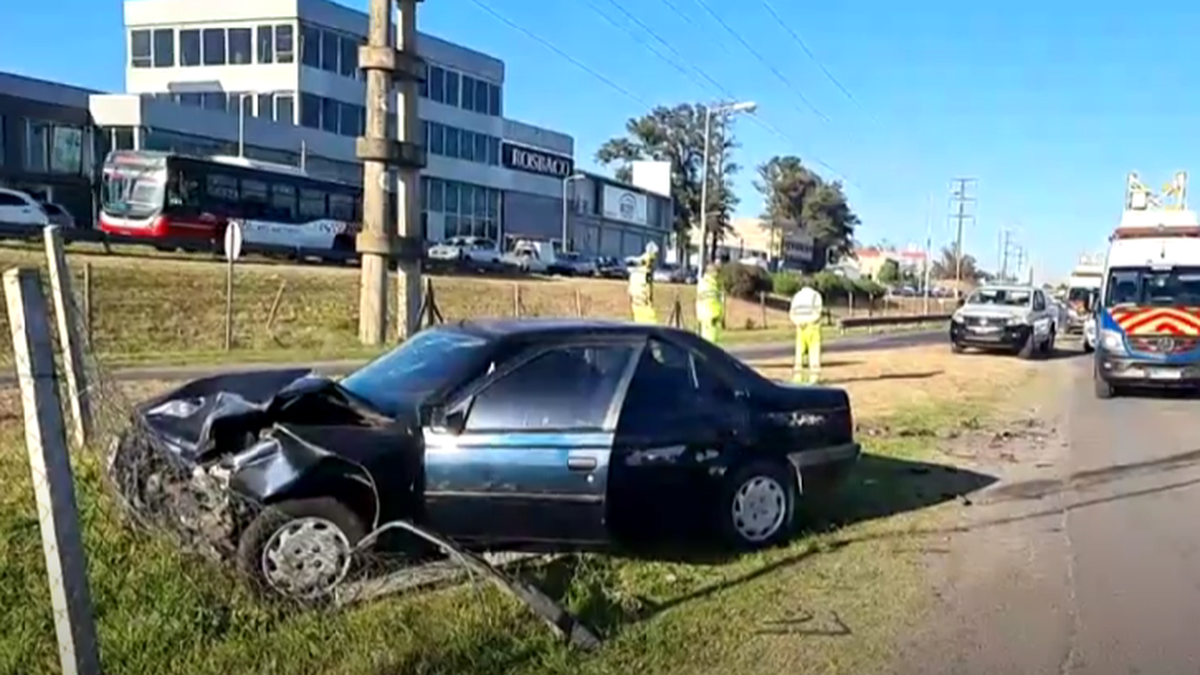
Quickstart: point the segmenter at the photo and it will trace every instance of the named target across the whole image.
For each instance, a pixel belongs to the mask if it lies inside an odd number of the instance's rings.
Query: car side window
[[[502,431],[554,431],[602,429],[619,384],[634,353],[634,347],[627,345],[596,345],[592,346],[568,346],[553,349],[537,356],[491,383],[474,397],[464,427],[469,432]]]
[[[1038,311],[1044,311],[1046,307],[1044,295],[1040,291],[1036,291],[1033,297],[1033,310]]]
[[[664,420],[700,414],[704,407],[732,396],[722,382],[689,350],[665,342],[651,339],[644,350],[626,395],[618,427],[624,432],[637,434],[650,432],[661,428]]]

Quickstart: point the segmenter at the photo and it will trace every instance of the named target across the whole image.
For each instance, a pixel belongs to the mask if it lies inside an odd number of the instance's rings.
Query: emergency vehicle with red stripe
[[[1096,312],[1095,389],[1097,397],[1109,398],[1143,386],[1200,388],[1200,219],[1186,205],[1186,173],[1179,172],[1161,194],[1153,194],[1133,172],[1128,178],[1125,209],[1119,227],[1112,233],[1104,265],[1103,283]]]

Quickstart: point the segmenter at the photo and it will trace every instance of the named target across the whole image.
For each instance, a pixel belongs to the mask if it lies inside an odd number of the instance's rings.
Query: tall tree
[[[776,156],[758,167],[758,178],[754,184],[764,198],[765,207],[764,217],[773,229],[801,228],[814,237],[814,247],[830,258],[841,258],[852,254],[854,243],[854,231],[860,221],[850,208],[839,182],[828,182],[805,166],[800,158],[793,156]]]
[[[603,166],[615,166],[615,176],[620,180],[629,181],[631,177],[631,162],[638,160],[668,161],[671,165],[672,194],[675,206],[673,228],[686,246],[691,227],[699,225],[704,149],[704,131],[706,108],[700,104],[683,104],[673,107],[657,106],[647,114],[627,121],[625,136],[609,140],[600,147],[595,158]],[[720,241],[727,229],[736,201],[732,187],[732,178],[740,168],[731,156],[737,145],[729,117],[713,116],[710,131],[710,177],[708,206],[713,241]]]
[[[952,280],[956,279],[957,266],[954,247],[947,246],[942,248],[938,258],[932,261],[929,274],[934,278],[942,280]],[[976,281],[983,278],[984,274],[978,267],[974,257],[964,253],[962,257],[961,268],[961,279],[967,281]]]

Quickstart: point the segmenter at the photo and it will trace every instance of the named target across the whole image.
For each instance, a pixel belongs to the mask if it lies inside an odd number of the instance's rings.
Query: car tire
[[[1042,350],[1042,357],[1047,358],[1052,357],[1055,351],[1056,332],[1052,329],[1050,330]]]
[[[1031,330],[1030,333],[1026,340],[1019,349],[1017,354],[1019,358],[1028,360],[1034,358],[1038,349],[1038,345],[1035,336]]]
[[[952,341],[951,346],[952,352],[956,354],[960,354],[964,352],[964,347],[961,343]]]
[[[352,550],[366,534],[362,520],[349,508],[333,498],[319,498],[283,501],[264,508],[253,520],[239,538],[236,561],[238,569],[261,594],[303,601],[318,600],[330,594],[348,574],[352,565]]]
[[[722,487],[719,503],[719,524],[722,536],[726,543],[737,549],[748,550],[763,548],[780,542],[790,534],[796,510],[797,484],[794,472],[784,463],[765,461],[755,461],[742,466],[728,474]]]

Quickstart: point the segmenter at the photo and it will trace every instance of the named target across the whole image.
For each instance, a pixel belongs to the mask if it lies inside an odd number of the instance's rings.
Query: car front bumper
[[[1017,349],[1023,346],[1029,338],[1033,328],[1029,325],[1005,326],[968,326],[963,323],[951,322],[950,333],[950,339],[953,344],[970,347],[1000,349]]]
[[[1118,356],[1097,352],[1096,363],[1096,376],[1111,384],[1141,387],[1184,388],[1193,388],[1200,387],[1200,362],[1190,363],[1168,363]]]

